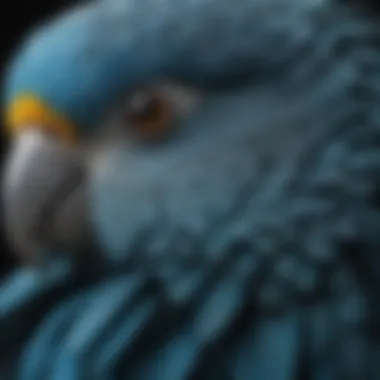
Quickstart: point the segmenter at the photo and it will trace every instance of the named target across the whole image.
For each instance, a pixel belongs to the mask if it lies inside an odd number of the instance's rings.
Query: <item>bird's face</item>
[[[232,244],[235,240],[252,239],[252,226],[270,210],[272,172],[278,178],[287,177],[317,130],[311,125],[330,104],[314,91],[305,92],[294,83],[307,87],[301,77],[310,75],[308,62],[298,71],[296,52],[314,53],[314,29],[323,17],[318,17],[319,2],[306,2],[277,0],[273,2],[244,0],[238,2],[207,0],[201,2],[169,0],[162,2],[150,1],[92,2],[47,25],[26,41],[12,65],[7,86],[7,98],[10,124],[16,132],[6,169],[5,190],[5,209],[8,232],[17,249],[29,257],[44,249],[75,251],[94,238],[113,256],[125,256],[125,252],[164,252],[184,250],[202,253],[222,236]],[[86,132],[73,144],[76,129]],[[273,188],[282,188],[278,182]]]
[[[191,252],[192,257],[211,249],[229,231],[235,231],[237,239],[249,239],[251,232],[247,218],[255,218],[255,190],[265,181],[274,167],[285,169],[304,148],[312,131],[305,122],[304,114],[310,115],[307,98],[279,87],[270,89],[251,87],[206,92],[195,88],[169,81],[162,81],[150,86],[143,86],[127,94],[96,126],[94,134],[73,144],[65,142],[60,136],[46,132],[46,126],[28,125],[15,137],[6,169],[5,190],[5,203],[8,231],[18,250],[30,258],[43,249],[65,249],[74,251],[96,236],[96,240],[114,260],[141,251],[147,254],[161,255],[173,252]]]
[[[237,241],[243,239],[248,245],[251,235],[249,219],[255,217],[255,208],[249,205],[255,201],[255,192],[275,166],[289,169],[289,165],[307,145],[307,138],[313,133],[303,119],[303,112],[308,112],[305,99],[288,99],[280,88],[270,91],[249,86],[231,91],[206,93],[180,86],[182,95],[173,91],[173,98],[167,98],[169,107],[175,108],[181,106],[182,110],[178,117],[169,128],[171,133],[167,137],[152,144],[139,138],[139,130],[119,116],[119,122],[106,123],[102,130],[111,131],[107,142],[96,147],[89,162],[92,209],[96,229],[108,252],[120,258],[125,257],[125,252],[142,254],[162,255],[181,252],[188,253],[193,260],[197,255],[204,256],[215,243],[235,229]],[[237,230],[244,226],[245,230]]]

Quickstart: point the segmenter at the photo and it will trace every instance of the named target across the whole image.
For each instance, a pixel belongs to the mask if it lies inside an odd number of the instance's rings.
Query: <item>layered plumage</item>
[[[58,121],[48,119],[56,130],[69,126],[80,136],[76,150],[85,155],[86,188],[92,225],[97,244],[92,259],[63,273],[54,272],[44,283],[39,276],[31,280],[18,273],[3,286],[20,282],[20,290],[6,289],[0,293],[0,343],[16,361],[19,371],[8,367],[11,362],[4,353],[5,379],[105,379],[184,380],[196,378],[215,380],[379,379],[378,297],[380,265],[377,255],[380,244],[377,228],[380,221],[378,199],[380,171],[379,134],[379,27],[367,16],[331,1],[262,0],[215,1],[201,0],[109,0],[89,4],[50,23],[25,44],[10,71],[6,97],[10,104],[26,93],[44,103],[43,111],[32,113],[17,105],[10,110],[11,128],[23,130],[25,121],[37,130],[44,127],[48,111],[60,116]],[[120,133],[119,107],[134,90],[164,81],[178,85],[198,101],[173,121],[175,133],[152,145]],[[17,304],[8,302],[15,293],[25,297]],[[84,147],[95,139],[96,145],[88,152]]]

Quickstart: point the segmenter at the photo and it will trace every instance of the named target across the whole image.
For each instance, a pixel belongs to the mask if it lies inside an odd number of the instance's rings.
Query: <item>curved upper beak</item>
[[[14,139],[5,166],[3,189],[4,213],[6,232],[10,241],[14,246],[17,252],[28,260],[34,260],[42,248],[72,248],[78,244],[87,229],[87,203],[85,189],[85,180],[84,161],[75,149],[65,145],[51,136],[35,129],[30,129],[22,133]]]

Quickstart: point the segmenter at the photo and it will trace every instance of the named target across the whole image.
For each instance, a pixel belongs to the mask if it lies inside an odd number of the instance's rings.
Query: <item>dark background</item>
[[[2,28],[0,49],[1,53],[0,81],[2,81],[7,62],[23,36],[32,26],[42,21],[70,4],[74,4],[74,0],[53,0],[49,1],[43,0],[35,0],[23,2],[19,0],[4,0],[0,12],[2,18],[1,23]],[[0,224],[0,277],[16,264],[16,263],[5,238],[2,224]],[[363,6],[365,2],[369,7],[370,13],[376,16],[380,14],[380,0],[340,0],[340,2],[351,3],[355,3]],[[2,163],[6,151],[7,141],[2,130],[0,144],[0,158]]]

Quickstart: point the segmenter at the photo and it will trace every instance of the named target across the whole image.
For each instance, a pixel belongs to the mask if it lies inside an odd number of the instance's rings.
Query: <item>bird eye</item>
[[[125,121],[129,128],[140,137],[147,139],[154,139],[159,138],[169,132],[172,126],[173,113],[168,99],[156,92],[141,92],[134,94],[129,100],[125,112]]]

